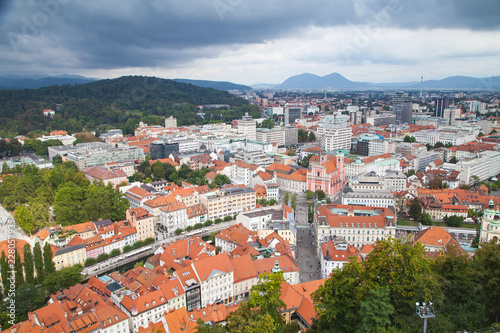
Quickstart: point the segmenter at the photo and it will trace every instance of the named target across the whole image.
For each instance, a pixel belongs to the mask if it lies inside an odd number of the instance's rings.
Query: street
[[[14,219],[4,208],[0,206],[0,241],[4,241],[10,239],[8,238],[15,239],[19,239],[24,240],[29,242],[29,239],[24,233],[15,223]]]
[[[307,200],[304,194],[297,194],[297,210],[295,213],[295,217],[297,230],[296,261],[297,264],[300,269],[300,281],[305,282],[320,279],[320,263],[319,259],[316,255],[316,248],[314,242],[314,237],[312,227],[307,220]]]

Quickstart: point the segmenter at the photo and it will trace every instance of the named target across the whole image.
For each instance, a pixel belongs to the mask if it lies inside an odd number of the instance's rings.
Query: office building
[[[437,117],[443,118],[444,116],[444,110],[449,108],[449,99],[446,97],[442,98],[436,98],[434,101],[434,116]]]
[[[150,151],[151,159],[154,160],[162,159],[167,158],[172,154],[180,152],[179,151],[179,144],[177,143],[169,143],[162,141],[155,141],[150,144]]]
[[[396,93],[393,99],[393,112],[396,116],[396,124],[412,124],[412,111],[413,107],[412,98],[412,93]]]
[[[328,151],[345,149],[349,150],[351,146],[351,141],[352,131],[351,127],[347,125],[348,116],[343,116],[341,117],[333,115],[335,116],[325,116],[324,120],[319,125],[317,132],[322,149],[328,152]]]
[[[291,108],[287,108],[285,112],[285,125],[288,125],[293,123],[297,120],[295,119],[301,118],[301,108],[299,107],[289,107]]]
[[[243,134],[247,140],[256,140],[256,121],[252,119],[253,118],[247,114],[249,113],[246,113],[242,118],[242,119],[238,121],[238,133]]]

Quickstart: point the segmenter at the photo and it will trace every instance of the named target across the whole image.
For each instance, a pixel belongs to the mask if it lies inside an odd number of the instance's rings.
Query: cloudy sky
[[[151,75],[167,78],[182,78],[232,81],[245,84],[281,82],[290,76],[306,72],[322,75],[337,72],[352,80],[378,82],[418,81],[421,75],[426,79],[440,79],[454,74],[481,77],[500,75],[500,0],[260,0],[0,0],[0,74],[77,74],[94,77],[109,78],[124,75]]]

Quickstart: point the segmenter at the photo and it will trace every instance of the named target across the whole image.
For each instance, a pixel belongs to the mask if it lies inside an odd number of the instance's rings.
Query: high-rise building
[[[297,119],[301,117],[301,108],[299,107],[290,107],[292,108],[287,108],[285,112],[285,125],[288,125],[294,123],[296,120]]]
[[[177,119],[172,116],[169,117],[164,119],[164,124],[165,128],[172,128],[177,127]]]
[[[446,97],[442,98],[436,98],[434,101],[434,113],[435,117],[438,117],[443,118],[444,114],[444,110],[449,108],[449,99]]]
[[[403,123],[412,124],[412,111],[413,107],[412,98],[412,93],[396,93],[393,99],[393,112],[396,116],[396,124],[405,124]]]
[[[179,143],[169,143],[162,141],[155,141],[150,144],[150,151],[151,159],[154,160],[166,158],[168,158],[171,154],[180,152],[179,151]]]
[[[344,116],[342,115],[338,116],[334,115],[335,116],[325,116],[324,120],[319,125],[317,132],[321,146],[325,151],[345,149],[349,150],[351,146],[351,141],[352,131],[351,127],[347,125],[348,116]]]
[[[242,134],[249,140],[256,140],[256,121],[252,119],[253,118],[247,114],[249,113],[246,113],[242,118],[242,119],[238,121],[238,133]]]

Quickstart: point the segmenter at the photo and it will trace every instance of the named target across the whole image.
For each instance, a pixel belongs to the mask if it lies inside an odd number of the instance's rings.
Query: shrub
[[[184,231],[180,228],[177,228],[174,233],[177,235],[179,235]]]
[[[225,216],[224,219],[225,222],[227,222],[232,220],[232,216]]]
[[[153,243],[155,242],[155,238],[151,237],[148,238],[143,241],[144,246],[145,245],[148,245]]]
[[[121,253],[120,249],[113,249],[110,253],[110,257],[114,257],[120,255]]]
[[[206,226],[207,227],[212,225],[213,223],[213,221],[212,220],[208,220],[204,222],[204,226]]]
[[[188,226],[185,230],[188,232],[192,231],[193,229],[193,227],[192,226]]]
[[[129,245],[127,245],[122,248],[123,253],[128,252],[132,250],[133,250],[133,246]]]
[[[108,259],[109,258],[109,254],[103,253],[101,254],[97,257],[97,262],[100,262]]]
[[[219,218],[216,218],[214,221],[215,224],[218,224],[222,222],[223,220]]]
[[[201,223],[197,223],[194,225],[194,229],[198,229],[203,228],[203,224]]]
[[[92,265],[96,263],[97,262],[95,258],[87,258],[84,263],[84,267],[87,267]]]

